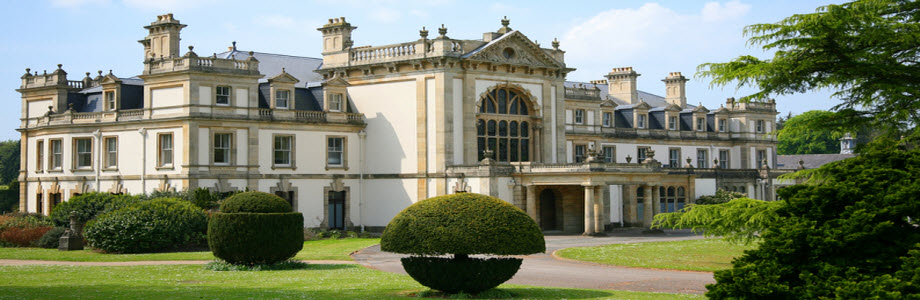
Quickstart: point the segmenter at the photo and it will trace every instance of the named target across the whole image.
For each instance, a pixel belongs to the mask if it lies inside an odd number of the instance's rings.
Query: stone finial
[[[74,107],[74,103],[68,103],[68,109],[69,111],[73,111]]]
[[[428,33],[429,33],[427,29],[423,26],[422,30],[419,31],[419,34],[422,39],[427,39]]]
[[[627,163],[631,163],[632,157],[629,155],[627,155],[626,160]]]
[[[560,43],[557,38],[554,38],[554,39],[551,44],[552,44],[553,49],[558,50],[559,50]]]
[[[57,69],[60,70],[62,69],[62,64],[57,64]]]
[[[504,27],[508,27],[509,23],[510,25],[510,20],[506,17],[508,16],[503,16],[503,19],[501,21],[502,26]]]
[[[654,150],[649,149],[649,150],[646,151],[646,159],[640,163],[646,163],[646,164],[650,163],[655,162],[654,157],[655,153]]]
[[[446,35],[447,33],[447,28],[443,25],[445,24],[441,24],[441,26],[438,30],[440,36],[438,37],[444,39],[448,38],[447,37]]]
[[[719,169],[720,167],[719,161],[718,159],[714,159],[713,162],[713,167]]]
[[[692,163],[691,165],[692,159],[689,157],[687,157],[686,162],[685,168],[693,168]]]
[[[248,54],[249,56],[247,60],[252,61],[258,61],[254,56],[254,51],[249,51]]]
[[[237,49],[236,45],[237,43],[236,41],[232,41],[232,46],[231,50],[234,51],[238,50]]]
[[[501,19],[502,29],[501,27],[498,31],[498,33],[503,34],[505,34],[513,30],[508,26],[510,24],[510,20],[506,17],[508,16],[504,16],[502,20]]]
[[[25,73],[22,77],[22,78],[26,78],[34,76],[29,72],[31,72],[30,68],[25,68]]]

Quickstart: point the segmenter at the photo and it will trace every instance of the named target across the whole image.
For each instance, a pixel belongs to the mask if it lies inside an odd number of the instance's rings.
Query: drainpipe
[[[146,194],[146,141],[147,143],[146,136],[146,128],[141,128],[137,130],[141,137],[142,141],[142,156],[141,161],[142,165],[141,180],[142,188],[141,193]]]
[[[362,233],[365,232],[364,215],[364,195],[365,191],[364,186],[364,179],[365,157],[365,151],[366,131],[362,130],[358,132],[359,140],[359,152],[360,150],[359,159],[359,219],[360,229]]]
[[[101,129],[97,129],[94,133],[96,140],[96,144],[98,145],[95,158],[96,162],[95,167],[95,186],[97,192],[101,192],[100,182],[100,178],[102,165],[102,153],[103,151],[101,135]]]

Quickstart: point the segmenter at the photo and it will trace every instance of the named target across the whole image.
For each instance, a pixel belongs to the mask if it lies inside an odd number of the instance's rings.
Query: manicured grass
[[[197,252],[179,252],[136,254],[104,254],[90,250],[74,251],[61,251],[54,249],[30,248],[0,248],[0,259],[43,260],[66,261],[94,261],[98,262],[131,261],[183,260],[212,260],[216,258],[209,251]],[[352,260],[348,255],[352,252],[379,243],[379,238],[351,238],[336,240],[316,240],[304,242],[304,248],[293,258],[299,260]]]
[[[0,266],[0,299],[63,298],[102,299],[159,299],[163,298],[228,299],[280,299],[297,298],[320,299],[388,299],[409,298],[411,294],[427,290],[405,275],[382,272],[355,265],[311,265],[306,269],[278,271],[208,271],[197,265],[103,267],[30,265],[32,266]],[[669,294],[533,287],[514,285],[503,285],[498,287],[520,299],[703,299],[698,295]]]
[[[705,239],[701,240],[694,240],[607,245],[598,247],[586,247],[570,248],[557,251],[556,255],[569,259],[612,265],[651,268],[703,271],[713,271],[730,268],[732,259],[743,254],[743,250],[754,249],[756,245],[740,245],[726,242],[721,239]]]

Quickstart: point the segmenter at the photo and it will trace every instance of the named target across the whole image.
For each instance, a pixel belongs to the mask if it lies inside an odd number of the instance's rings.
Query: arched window
[[[477,123],[477,140],[478,160],[484,159],[484,152],[487,148],[494,152],[493,159],[503,162],[517,162],[530,161],[531,137],[529,119],[528,99],[523,94],[511,88],[501,87],[493,90],[486,94],[480,101],[479,112]]]

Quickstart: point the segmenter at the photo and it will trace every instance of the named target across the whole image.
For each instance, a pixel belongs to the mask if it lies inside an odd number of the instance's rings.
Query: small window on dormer
[[[646,117],[648,117],[644,114],[639,114],[637,120],[637,128],[643,129],[641,128],[646,128]]]
[[[604,112],[602,116],[603,116],[603,126],[606,127],[611,127],[613,118],[612,113],[608,112]]]
[[[698,117],[696,120],[696,130],[699,131],[704,131],[705,129],[705,119],[701,118]]]
[[[677,117],[673,116],[670,116],[668,119],[668,129],[671,130],[676,130],[677,126]]]
[[[725,132],[726,130],[726,120],[724,119],[719,119],[718,124],[718,128],[719,132]]]
[[[275,108],[278,109],[286,109],[290,108],[290,91],[288,90],[279,90],[275,91]]]
[[[341,94],[331,94],[331,98],[329,102],[329,110],[339,112],[343,110],[343,95]]]
[[[113,91],[107,91],[106,93],[105,91],[105,96],[106,110],[115,110],[116,108],[115,92]]]

